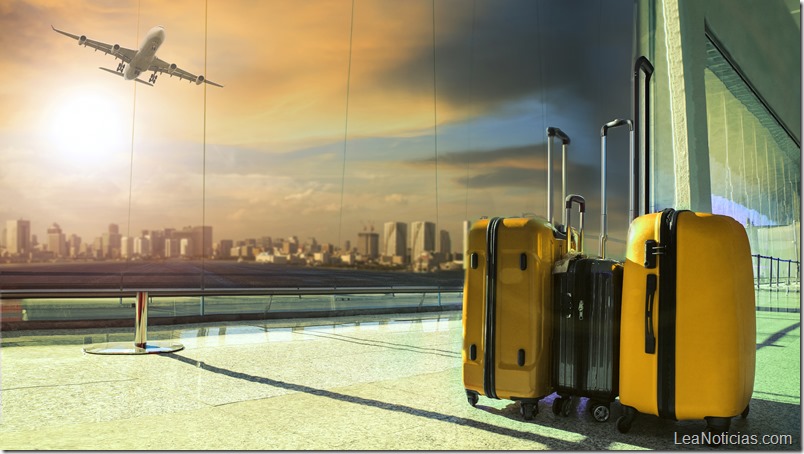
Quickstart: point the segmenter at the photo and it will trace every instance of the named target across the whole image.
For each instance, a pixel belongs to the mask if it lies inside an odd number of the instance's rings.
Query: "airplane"
[[[76,40],[80,46],[90,47],[111,55],[117,59],[121,60],[115,71],[100,66],[100,69],[122,77],[126,80],[133,80],[140,83],[151,86],[156,82],[158,73],[163,73],[193,82],[198,85],[205,83],[221,88],[224,86],[208,80],[202,75],[197,76],[181,69],[174,63],[169,64],[155,56],[156,52],[165,41],[165,31],[163,26],[155,26],[148,31],[138,50],[127,49],[117,44],[112,45],[88,39],[85,35],[76,35],[57,29],[51,24],[52,29],[56,32]],[[138,78],[140,74],[149,71],[154,71],[147,82]]]

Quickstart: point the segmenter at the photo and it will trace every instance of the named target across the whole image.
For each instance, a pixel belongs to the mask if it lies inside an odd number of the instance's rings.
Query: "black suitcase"
[[[633,129],[629,120],[616,120],[604,125],[601,131],[602,206],[600,249],[600,258],[591,258],[583,255],[583,223],[584,201],[580,196],[569,196],[566,200],[566,218],[569,225],[570,209],[573,202],[579,202],[581,215],[579,251],[568,254],[556,263],[553,269],[554,327],[553,384],[558,396],[553,402],[553,413],[568,416],[572,410],[572,396],[589,398],[588,409],[596,421],[608,421],[610,414],[610,404],[619,394],[619,358],[620,318],[623,272],[622,263],[605,258],[606,224],[605,184],[606,154],[606,135],[609,128],[626,125],[631,129],[631,147],[633,147]]]

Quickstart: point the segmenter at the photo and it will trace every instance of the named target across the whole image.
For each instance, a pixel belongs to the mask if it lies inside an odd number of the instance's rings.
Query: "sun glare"
[[[125,103],[120,102],[118,97],[95,91],[77,91],[66,95],[56,100],[48,111],[45,127],[50,144],[59,155],[70,163],[79,166],[102,166],[112,155],[121,151],[131,139],[130,120],[126,121],[126,114],[130,118],[131,112],[124,112]]]

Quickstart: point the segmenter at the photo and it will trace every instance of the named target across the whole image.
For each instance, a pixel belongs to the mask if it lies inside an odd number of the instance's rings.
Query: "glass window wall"
[[[705,71],[707,115],[713,212],[733,217],[745,226],[751,242],[752,253],[787,260],[799,260],[800,202],[800,147],[719,50],[715,42],[707,39],[707,67]]]
[[[409,286],[453,289],[461,286],[464,225],[483,216],[546,214],[546,127],[559,127],[571,136],[568,191],[586,196],[588,213],[599,213],[599,129],[609,119],[630,117],[633,1],[578,0],[570,2],[515,0],[355,0],[159,2],[140,0],[112,3],[87,1],[76,5],[14,3],[0,11],[1,44],[10,51],[0,57],[4,70],[16,76],[4,84],[0,136],[0,290],[111,290]],[[614,133],[609,142],[609,256],[622,255],[627,227],[627,136]],[[169,68],[163,73],[143,69],[137,82],[119,76],[134,64],[125,55],[150,48]],[[118,56],[85,45],[89,41],[121,46]],[[141,45],[156,25],[164,31],[162,43]],[[588,216],[587,238],[598,235],[598,216]],[[555,206],[559,208],[559,157],[554,168]],[[174,314],[184,314],[192,303],[176,302]],[[47,30],[33,34],[44,22],[69,35]],[[12,36],[26,36],[27,47],[13,44]],[[194,77],[180,79],[172,64]],[[64,301],[54,301],[52,310],[64,312]],[[109,310],[131,310],[113,300]],[[49,60],[31,59],[31,48]],[[198,75],[224,87],[202,83]],[[155,306],[175,307],[159,299]]]

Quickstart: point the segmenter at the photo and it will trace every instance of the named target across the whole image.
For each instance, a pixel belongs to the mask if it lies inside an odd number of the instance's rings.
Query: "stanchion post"
[[[133,344],[122,342],[113,342],[92,346],[88,346],[83,349],[85,353],[108,355],[132,355],[162,353],[170,353],[178,351],[184,348],[182,344],[167,342],[147,342],[148,309],[149,297],[147,291],[136,291],[135,314],[135,338]]]
[[[147,342],[148,309],[148,292],[141,291],[136,293],[135,316],[135,338],[134,343],[135,347],[145,349]]]

